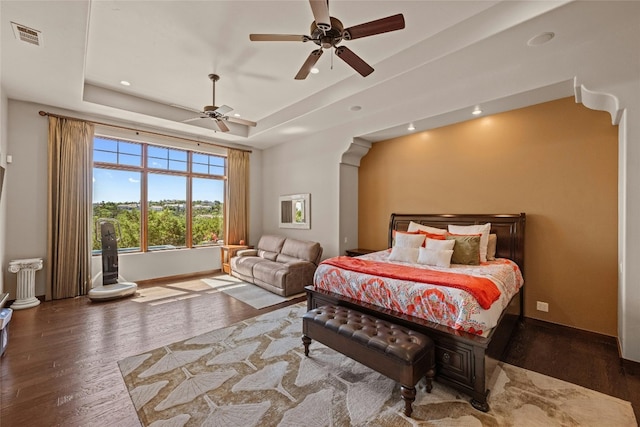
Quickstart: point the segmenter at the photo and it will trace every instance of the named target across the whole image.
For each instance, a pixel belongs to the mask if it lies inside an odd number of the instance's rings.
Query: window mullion
[[[148,179],[147,156],[147,144],[142,144],[142,168],[143,170],[141,174],[141,246],[141,252],[148,252],[148,233],[147,229],[148,225]]]
[[[187,156],[187,162],[186,199],[185,203],[186,213],[186,244],[188,248],[193,248],[192,235],[192,225],[193,220],[192,209],[192,176],[191,172],[192,168],[191,165],[192,153],[188,151]]]

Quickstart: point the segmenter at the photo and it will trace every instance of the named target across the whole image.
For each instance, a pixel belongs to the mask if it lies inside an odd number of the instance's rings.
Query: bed
[[[471,403],[477,410],[489,411],[487,384],[498,359],[502,356],[514,328],[523,316],[524,299],[523,287],[519,286],[500,306],[501,310],[491,315],[494,326],[489,329],[475,328],[473,322],[466,324],[462,321],[456,323],[428,320],[415,312],[402,312],[404,305],[392,303],[384,307],[352,292],[345,291],[358,280],[352,273],[340,275],[346,283],[337,283],[334,288],[326,289],[326,283],[322,282],[322,270],[314,280],[314,285],[306,287],[308,310],[328,304],[342,305],[407,327],[426,334],[434,340],[437,366],[437,380],[453,387],[471,396]],[[491,223],[490,233],[496,235],[495,255],[499,262],[516,264],[520,274],[524,275],[524,238],[526,217],[524,213],[496,215],[480,214],[394,214],[390,218],[388,233],[388,247],[392,248],[395,232],[406,232],[411,222],[444,230],[450,225],[477,225]],[[385,262],[388,250],[367,255],[359,258]]]

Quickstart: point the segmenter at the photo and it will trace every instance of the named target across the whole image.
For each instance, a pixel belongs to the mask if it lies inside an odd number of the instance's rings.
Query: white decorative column
[[[17,286],[16,299],[11,306],[12,309],[16,310],[34,307],[40,304],[40,300],[35,297],[35,272],[43,268],[43,260],[39,258],[25,259],[11,261],[8,268],[10,272],[17,273]]]

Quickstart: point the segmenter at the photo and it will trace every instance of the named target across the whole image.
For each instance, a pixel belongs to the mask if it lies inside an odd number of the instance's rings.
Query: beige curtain
[[[91,236],[92,204],[92,154],[94,125],[81,121],[49,116],[48,166],[48,234],[46,299],[59,299],[84,295],[91,289]]]
[[[238,244],[242,239],[248,244],[249,199],[249,153],[241,150],[229,149],[228,154],[228,193],[227,210],[226,227],[224,240],[226,244]]]

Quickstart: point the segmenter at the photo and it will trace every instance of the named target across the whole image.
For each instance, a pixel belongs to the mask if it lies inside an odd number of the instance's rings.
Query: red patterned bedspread
[[[318,289],[322,289],[382,307],[407,314],[453,328],[484,336],[495,326],[503,310],[525,281],[516,263],[507,259],[500,259],[475,266],[452,265],[451,268],[440,268],[417,264],[411,264],[388,261],[389,251],[384,250],[353,259],[358,261],[349,261],[338,257],[322,262],[315,273],[314,286]],[[455,273],[476,278],[478,282],[491,281],[497,291],[497,296],[489,303],[485,300],[482,304],[472,295],[473,291],[437,284],[439,280],[416,280],[416,275],[422,270],[425,276],[438,279]],[[398,272],[410,267],[413,272],[404,276],[391,273],[379,275],[385,264],[389,267],[389,271]],[[370,268],[355,268],[368,264]]]

